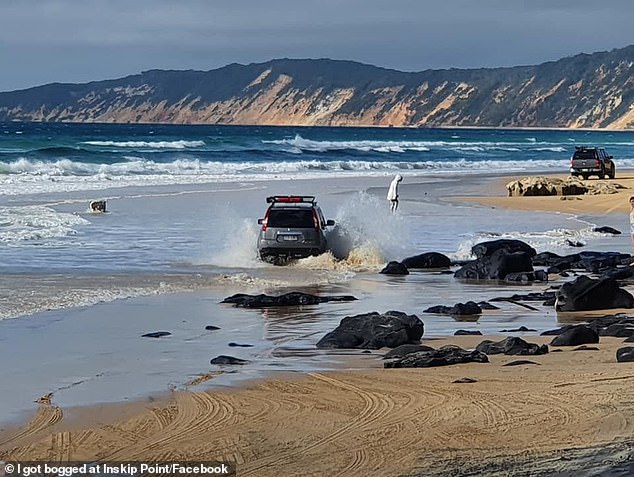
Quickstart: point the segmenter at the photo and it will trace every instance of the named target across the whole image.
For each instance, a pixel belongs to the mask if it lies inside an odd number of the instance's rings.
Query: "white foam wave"
[[[264,140],[263,143],[290,147],[290,151],[301,151],[320,152],[352,150],[367,152],[401,153],[411,151],[425,152],[434,149],[444,149],[456,151],[471,152],[498,151],[517,152],[523,150],[540,150],[534,147],[539,146],[546,148],[553,148],[553,152],[561,152],[566,150],[556,144],[547,142],[539,142],[534,138],[529,138],[525,142],[495,141],[422,141],[368,140],[347,140],[343,141],[321,140],[314,140],[306,139],[297,134],[294,138],[290,138],[278,140]],[[458,139],[459,135],[451,137]]]
[[[57,212],[49,207],[39,206],[24,206],[22,207],[0,207],[0,243],[9,244],[15,244],[27,241],[45,241],[51,239],[59,238],[75,234],[77,226],[88,224],[87,220],[77,215]]]
[[[279,179],[310,179],[345,175],[351,177],[390,175],[396,173],[413,173],[462,175],[493,171],[506,173],[568,172],[568,160],[471,160],[463,159],[455,161],[432,160],[418,161],[397,161],[335,160],[329,161],[307,160],[268,162],[245,161],[241,162],[208,162],[195,159],[179,159],[164,163],[127,156],[127,161],[111,164],[93,164],[63,159],[52,162],[39,161],[22,158],[12,162],[0,162],[0,195],[18,195],[53,192],[69,192],[83,190],[100,190],[118,187],[146,186],[243,181],[263,181]],[[634,168],[634,159],[619,159],[617,167],[621,169]]]
[[[178,140],[176,141],[85,141],[83,144],[95,146],[110,147],[133,148],[147,148],[170,149],[182,149],[205,146],[206,142],[199,140],[194,141]]]

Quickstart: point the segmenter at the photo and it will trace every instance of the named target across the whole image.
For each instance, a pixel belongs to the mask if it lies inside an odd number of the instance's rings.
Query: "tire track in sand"
[[[328,435],[301,447],[301,451],[293,449],[284,453],[259,459],[240,468],[240,475],[259,475],[258,471],[274,465],[279,466],[292,459],[298,451],[305,454],[332,443],[348,433],[370,426],[391,411],[395,404],[393,399],[388,396],[363,390],[358,387],[335,378],[318,373],[308,373],[312,378],[322,381],[330,385],[350,391],[361,398],[363,402],[363,410],[344,425]],[[355,449],[353,460],[347,466],[348,471],[365,467],[368,463],[368,453],[361,449]]]
[[[217,428],[221,429],[226,421],[235,415],[235,408],[226,401],[207,393],[187,393],[180,396],[177,401],[176,414],[172,419],[159,419],[159,431],[148,437],[136,432],[136,443],[116,451],[107,456],[109,460],[141,458],[146,458],[150,455],[154,456],[166,447],[169,449],[173,442],[188,440],[194,440],[205,433]]]
[[[63,411],[59,407],[52,405],[40,405],[35,414],[25,427],[12,436],[0,442],[0,447],[4,447],[5,445],[10,443],[12,447],[16,447],[20,440],[33,437],[36,434],[49,428],[63,419]]]

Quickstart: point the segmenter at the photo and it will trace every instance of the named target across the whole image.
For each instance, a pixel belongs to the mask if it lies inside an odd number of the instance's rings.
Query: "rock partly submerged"
[[[317,344],[317,348],[341,348],[378,349],[384,347],[394,348],[404,344],[418,344],[424,332],[424,323],[416,316],[397,311],[388,311],[382,314],[375,312],[346,317],[342,319],[338,327],[324,336]]]

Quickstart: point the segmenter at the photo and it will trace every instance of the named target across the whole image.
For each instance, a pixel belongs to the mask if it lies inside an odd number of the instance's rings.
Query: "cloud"
[[[430,68],[509,66],[519,64],[534,64],[582,52],[592,52],[626,46],[631,38],[627,12],[631,11],[630,0],[593,1],[583,0],[534,0],[530,1],[474,0],[421,1],[417,0],[322,0],[309,2],[293,0],[183,0],[178,2],[163,0],[6,0],[0,3],[0,62],[14,66],[0,80],[0,90],[56,81],[85,81],[136,73],[149,68],[180,68],[211,69],[233,62],[250,63],[285,57],[350,59],[397,69],[412,71]]]

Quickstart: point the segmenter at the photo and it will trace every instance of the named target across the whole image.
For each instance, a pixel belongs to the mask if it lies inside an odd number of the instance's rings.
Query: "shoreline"
[[[163,460],[167,454],[195,461],[200,455],[237,461],[239,475],[277,475],[282,469],[292,475],[303,475],[308,467],[319,473],[354,475],[401,475],[408,472],[448,472],[468,465],[494,466],[506,462],[520,466],[528,460],[548,462],[553,456],[564,455],[571,449],[587,449],[617,441],[627,447],[634,438],[634,427],[627,417],[634,409],[627,397],[634,375],[630,365],[614,363],[614,350],[623,340],[601,337],[600,351],[566,351],[525,358],[540,364],[506,367],[500,365],[518,358],[491,356],[491,363],[408,370],[372,369],[363,353],[349,357],[348,364],[363,358],[365,367],[349,366],[353,370],[305,372],[275,372],[221,389],[159,393],[131,401],[61,409],[54,405],[42,405],[25,424],[5,427],[0,433],[0,460],[50,459],[64,460]],[[490,179],[500,185],[493,196],[446,195],[439,200],[477,202],[485,206],[515,209],[517,201],[526,201],[527,210],[579,214],[574,205],[586,215],[623,212],[627,207],[628,189],[611,196],[582,196],[579,201],[563,201],[558,197],[504,198],[504,184],[515,176],[504,176]],[[469,337],[451,336],[430,339],[423,337],[423,343],[437,347],[447,343],[472,346],[487,338],[501,339],[505,336],[486,335]],[[551,338],[524,334],[528,342],[547,343]],[[455,385],[454,378],[475,377],[476,383]],[[614,181],[634,185],[634,176],[618,177]]]

